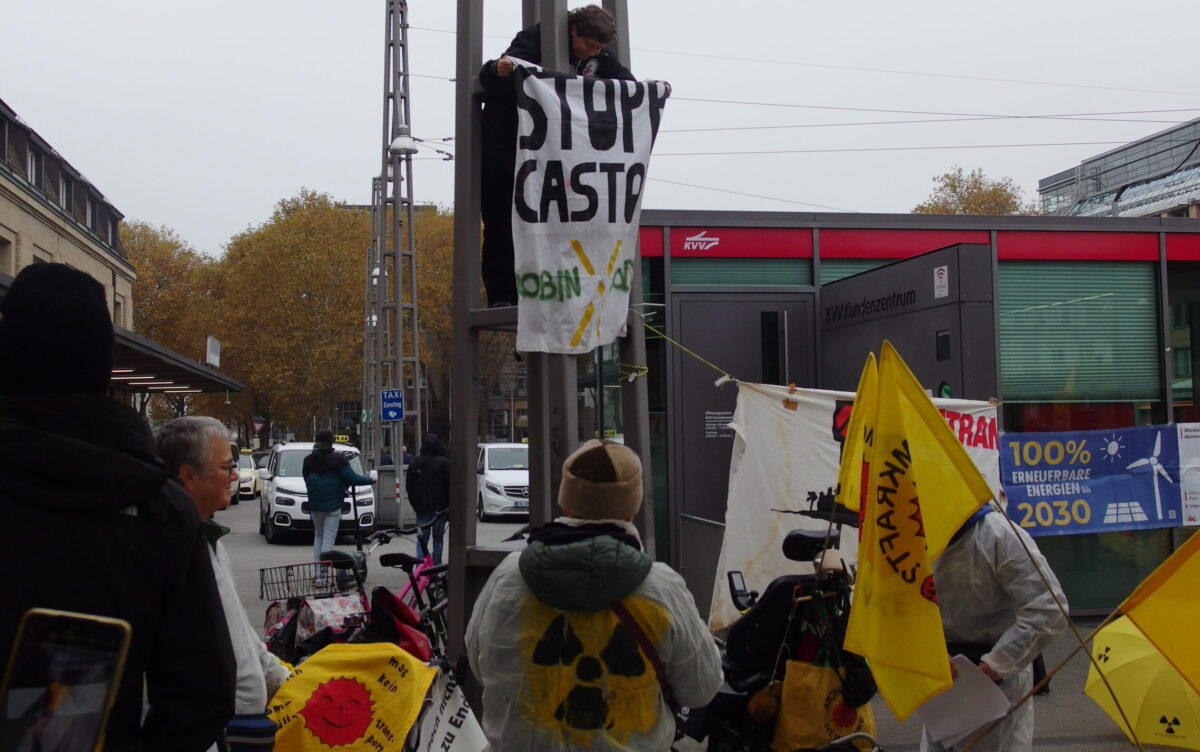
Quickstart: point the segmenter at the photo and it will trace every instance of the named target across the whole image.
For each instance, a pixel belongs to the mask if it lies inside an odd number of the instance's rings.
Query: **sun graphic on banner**
[[[363,736],[369,728],[375,706],[366,686],[358,680],[346,677],[337,677],[321,684],[299,712],[304,717],[307,729],[324,744],[334,746],[348,745]]]
[[[1121,452],[1126,449],[1125,445],[1121,444],[1117,434],[1112,435],[1101,439],[1101,448],[1103,459],[1112,462],[1116,462],[1122,456]]]

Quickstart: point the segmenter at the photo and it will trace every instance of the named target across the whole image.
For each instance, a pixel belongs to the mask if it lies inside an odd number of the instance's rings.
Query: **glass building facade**
[[[1043,211],[1052,215],[1097,217],[1198,216],[1196,208],[1200,200],[1200,119],[1196,119],[1086,160],[1077,166],[1038,181]]]

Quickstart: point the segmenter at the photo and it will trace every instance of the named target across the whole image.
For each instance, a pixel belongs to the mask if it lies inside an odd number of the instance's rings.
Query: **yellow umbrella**
[[[1139,741],[1144,744],[1153,744],[1200,750],[1200,697],[1130,620],[1122,616],[1099,631],[1094,638],[1093,655],[1107,678]],[[1093,664],[1089,669],[1084,692],[1111,717],[1132,741],[1133,737],[1113,702],[1113,698]]]

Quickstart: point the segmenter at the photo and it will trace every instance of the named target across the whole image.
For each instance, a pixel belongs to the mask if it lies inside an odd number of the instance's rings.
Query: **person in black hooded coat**
[[[205,750],[211,746],[234,713],[236,674],[229,636],[195,506],[156,455],[150,429],[135,411],[106,397],[113,360],[113,334],[103,287],[88,275],[60,264],[40,264],[24,268],[0,304],[0,475],[0,512],[6,532],[0,551],[0,568],[10,574],[0,606],[0,629],[6,652],[25,610],[38,606],[124,619],[132,626],[132,639],[116,701],[108,719],[105,750]],[[149,710],[143,722],[143,687]]]
[[[540,23],[518,32],[501,58],[485,62],[479,73],[479,82],[484,91],[482,121],[481,213],[484,226],[483,231],[481,273],[490,306],[516,305],[518,293],[514,273],[514,247],[511,215],[513,202],[514,170],[518,124],[516,99],[511,75],[514,65],[512,57],[536,64],[542,64],[542,32]],[[567,17],[569,42],[568,62],[580,76],[634,81],[634,75],[619,62],[608,46],[616,37],[614,18],[596,4],[570,10]]]
[[[445,455],[443,446],[438,436],[428,432],[423,438],[420,453],[408,467],[405,487],[420,529],[417,542],[417,556],[423,558],[429,554],[429,539],[432,531],[432,557],[435,565],[442,561],[444,531],[449,508],[450,461]]]

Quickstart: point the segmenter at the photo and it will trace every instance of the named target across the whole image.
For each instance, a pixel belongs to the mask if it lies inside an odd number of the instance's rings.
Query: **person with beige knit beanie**
[[[713,698],[723,682],[719,653],[681,577],[666,564],[653,561],[643,552],[639,532],[631,521],[642,504],[643,483],[640,459],[632,450],[615,442],[591,440],[570,455],[564,463],[558,501],[565,515],[530,533],[528,547],[505,558],[491,576],[477,600],[466,634],[466,651],[473,672],[483,687],[483,726],[492,750],[668,750],[674,738],[673,703],[700,708]]]

